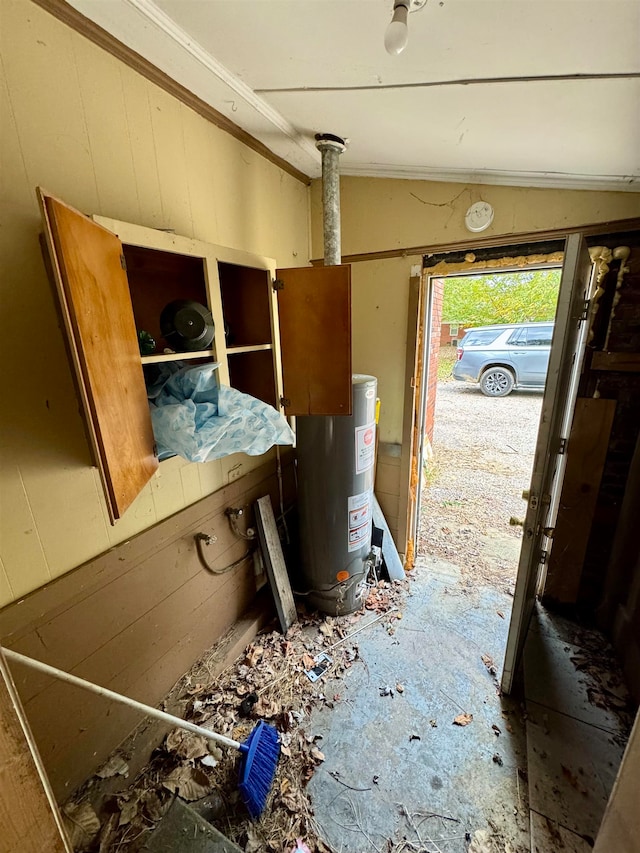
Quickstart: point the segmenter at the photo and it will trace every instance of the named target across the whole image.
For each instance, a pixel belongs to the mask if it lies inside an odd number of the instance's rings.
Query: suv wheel
[[[506,396],[513,390],[515,382],[514,376],[508,368],[500,367],[493,367],[485,371],[480,381],[480,388],[483,394],[492,397],[501,397]]]

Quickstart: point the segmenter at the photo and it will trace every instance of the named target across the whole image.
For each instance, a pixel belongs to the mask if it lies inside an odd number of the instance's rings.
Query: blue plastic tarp
[[[285,417],[270,405],[230,387],[218,385],[216,372],[218,363],[209,363],[204,365],[181,367],[175,364],[162,365],[160,377],[148,391],[153,429],[160,460],[177,454],[192,462],[208,462],[239,451],[249,455],[261,455],[274,445],[293,445],[294,435]]]

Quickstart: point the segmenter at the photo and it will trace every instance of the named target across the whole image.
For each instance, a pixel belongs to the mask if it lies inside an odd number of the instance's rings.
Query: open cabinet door
[[[325,266],[277,270],[275,286],[277,290],[285,413],[290,416],[315,415],[350,415],[352,410],[351,315],[350,282],[350,265]]]
[[[578,356],[581,349],[581,332],[586,319],[586,307],[593,271],[591,260],[583,237],[578,233],[567,238],[547,379],[544,394],[527,507],[523,528],[523,540],[518,569],[501,685],[503,692],[510,693],[521,658],[535,600],[539,571],[546,558],[544,530],[549,527],[549,517],[560,482],[563,438],[567,435],[575,402],[578,375],[582,360]]]
[[[158,461],[154,451],[154,440],[121,242],[117,236],[38,188],[38,193],[53,273],[90,438],[103,483],[112,522],[121,517],[157,469]]]

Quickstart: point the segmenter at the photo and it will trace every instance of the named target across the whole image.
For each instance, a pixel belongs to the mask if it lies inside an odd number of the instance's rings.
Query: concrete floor
[[[378,623],[358,636],[361,659],[341,681],[326,686],[326,695],[342,694],[334,709],[314,711],[308,730],[323,737],[320,747],[327,758],[309,785],[318,823],[330,844],[341,853],[390,850],[404,838],[434,853],[463,853],[475,837],[471,850],[522,853],[530,850],[524,714],[517,701],[497,696],[497,683],[481,659],[488,654],[501,669],[512,599],[504,591],[466,585],[456,565],[425,556],[419,562],[405,611],[393,637]],[[454,725],[454,718],[465,712],[474,716],[467,726]],[[404,686],[404,692],[383,696],[384,687]]]
[[[487,585],[472,586],[455,565],[432,557],[422,557],[396,633],[389,635],[380,621],[358,635],[361,660],[339,681],[325,684],[325,695],[341,694],[332,711],[322,707],[313,712],[307,731],[323,737],[319,745],[327,758],[310,782],[309,791],[323,836],[338,853],[413,850],[436,853],[587,853],[592,847],[627,739],[631,718],[624,709],[628,697],[611,650],[598,632],[582,629],[537,607],[525,650],[524,696],[499,698],[496,679],[487,669],[481,655],[490,655],[500,674],[511,609],[512,597]],[[460,713],[473,714],[473,721],[462,727],[452,723]],[[603,707],[593,701],[594,689],[608,698]],[[386,687],[394,688],[394,695],[381,695]]]

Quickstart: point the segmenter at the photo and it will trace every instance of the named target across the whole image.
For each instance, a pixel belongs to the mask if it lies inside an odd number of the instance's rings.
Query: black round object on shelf
[[[210,310],[203,305],[193,300],[175,300],[164,307],[161,313],[160,320],[161,331],[168,344],[176,351],[183,352],[204,350],[210,347],[214,339],[214,323]]]

